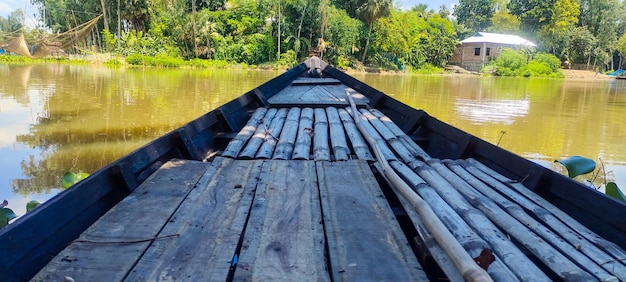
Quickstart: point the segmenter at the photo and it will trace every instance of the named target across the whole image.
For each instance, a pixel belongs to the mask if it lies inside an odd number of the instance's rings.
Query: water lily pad
[[[89,176],[89,174],[84,172],[76,173],[70,172],[66,172],[63,177],[62,181],[63,185],[64,188],[68,188]]]
[[[30,201],[26,204],[26,210],[27,212],[35,208],[39,205],[41,204],[39,202],[35,200],[32,200]]]
[[[558,162],[565,166],[568,171],[569,178],[573,178],[579,175],[586,174],[591,172],[595,170],[596,164],[594,160],[587,158],[579,156],[572,156],[563,160],[555,160],[555,162]]]
[[[605,193],[610,196],[620,201],[625,202],[626,202],[626,197],[619,188],[616,183],[612,182],[608,182],[610,183],[607,183]]]
[[[10,209],[8,208],[0,208],[0,228],[5,227],[7,224],[8,226],[9,221],[17,217],[15,213]]]

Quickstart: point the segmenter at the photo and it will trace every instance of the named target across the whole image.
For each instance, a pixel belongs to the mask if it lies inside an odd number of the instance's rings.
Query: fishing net
[[[44,57],[50,55],[59,55],[66,49],[71,47],[88,36],[96,25],[102,15],[100,15],[91,20],[62,33],[56,34],[43,39],[31,49],[30,51],[22,33],[21,35],[3,44],[0,44],[0,48],[7,50],[5,51],[13,52],[20,55],[28,57]]]

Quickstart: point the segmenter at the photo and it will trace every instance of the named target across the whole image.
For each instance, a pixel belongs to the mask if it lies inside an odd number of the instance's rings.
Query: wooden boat
[[[236,99],[163,136],[107,166],[0,230],[0,281],[73,279],[77,281],[100,280],[320,280],[388,280],[409,281],[446,279],[483,281],[626,280],[626,206],[552,171],[444,123],[422,111],[413,109],[314,57]]]

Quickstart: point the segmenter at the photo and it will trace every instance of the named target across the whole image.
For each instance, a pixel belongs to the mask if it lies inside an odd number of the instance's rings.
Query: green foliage
[[[24,18],[24,13],[21,9],[17,9],[12,12],[5,18],[5,17],[0,16],[0,32],[9,33],[15,32],[20,30],[23,26]]]
[[[15,213],[9,208],[5,207],[9,204],[8,203],[5,199],[0,205],[0,228],[4,227],[13,219],[17,217]]]
[[[624,202],[626,203],[626,197],[621,191],[615,182],[610,182],[606,184],[605,190],[605,194],[614,198],[619,201]]]
[[[374,41],[374,47],[381,52],[387,53],[399,59],[414,69],[418,69],[425,65],[429,64],[437,66],[444,66],[448,59],[453,53],[456,48],[457,42],[455,29],[452,23],[436,14],[427,18],[419,17],[416,11],[409,11],[407,12],[393,12],[390,17],[386,18],[380,20],[376,37]]]
[[[511,0],[507,6],[511,14],[519,17],[521,22],[521,29],[533,33],[541,29],[545,25],[549,23],[550,19],[552,19],[554,11],[554,7],[557,0]]]
[[[590,173],[594,171],[596,167],[596,162],[591,159],[579,156],[573,156],[563,160],[556,160],[554,161],[560,163],[565,166],[568,172],[568,175],[571,179],[581,175]],[[605,190],[605,194],[619,201],[626,203],[626,197],[623,193],[619,188],[615,182],[606,182],[606,171],[604,171],[604,165],[601,167],[605,174],[604,179]],[[593,180],[588,180],[591,186],[595,188],[594,183],[595,180],[600,173],[599,169],[596,175],[594,175]],[[600,185],[596,188],[599,189]]]
[[[492,25],[486,29],[487,31],[495,33],[501,33],[514,34],[519,33],[520,29],[520,22],[519,18],[505,11],[499,11],[494,13],[491,19]]]
[[[620,54],[621,56],[626,57],[626,33],[620,37],[617,47],[617,50]]]
[[[139,54],[132,54],[126,57],[126,63],[133,65],[140,65],[160,67],[178,67],[182,66],[186,64],[181,58],[172,57],[167,55],[162,54],[158,54],[155,56],[147,56]]]
[[[503,49],[501,55],[492,62],[495,67],[495,74],[501,76],[517,76],[520,69],[527,64],[527,59],[525,55],[520,52],[510,49]]]
[[[39,203],[41,202],[39,202],[35,200],[33,200],[29,201],[26,205],[26,211],[28,212],[32,210],[41,204]]]
[[[113,34],[107,29],[106,29],[101,32],[103,43],[103,50],[108,52],[115,51],[117,48],[117,43],[118,41],[114,34]]]
[[[281,55],[279,62],[278,60],[278,65],[282,66],[286,66],[290,67],[295,65],[299,62],[296,59],[296,52],[293,50],[288,50],[288,51],[282,54]]]
[[[577,27],[569,30],[569,57],[571,63],[582,64],[586,64],[590,59],[595,46],[597,45],[597,40],[593,34],[585,27]]]
[[[563,75],[560,69],[560,60],[551,54],[543,53],[539,53],[535,54],[533,59],[529,61],[527,52],[523,51],[517,51],[510,49],[503,49],[500,57],[492,61],[488,67],[495,74],[499,76],[547,77],[562,77]]]
[[[15,213],[12,209],[5,207],[9,204],[7,200],[3,200],[3,201],[0,205],[0,228],[4,227],[9,224],[9,222],[17,217]],[[40,205],[39,201],[31,200],[26,205],[26,211],[28,212]]]
[[[117,59],[110,59],[104,62],[105,67],[106,66],[111,67],[119,67],[123,64]]]
[[[67,172],[63,175],[62,182],[63,188],[68,188],[89,176],[89,174],[84,172],[75,173],[71,172]]]
[[[340,69],[347,69],[353,66],[353,62],[352,62],[346,57],[342,55],[339,55],[334,58],[334,62],[335,66],[336,67]]]
[[[454,14],[457,18],[458,22],[463,25],[476,32],[483,31],[491,25],[492,17],[495,11],[495,0],[459,0],[459,4],[454,7]]]

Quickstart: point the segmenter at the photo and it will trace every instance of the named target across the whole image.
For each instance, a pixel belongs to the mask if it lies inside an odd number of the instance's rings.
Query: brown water
[[[112,69],[104,67],[55,65],[0,66],[0,74],[5,80],[0,86],[0,200],[7,199],[11,208],[21,215],[26,202],[33,199],[44,201],[60,191],[61,176],[67,171],[84,171],[90,173],[157,137],[250,90],[281,73],[273,71],[241,70],[200,70],[136,68]],[[443,76],[409,76],[360,74],[356,77],[403,102],[426,111],[438,118],[488,141],[521,155],[555,169],[561,169],[551,161],[567,156],[578,155],[602,159],[610,172],[608,178],[626,188],[626,80],[587,81]]]

